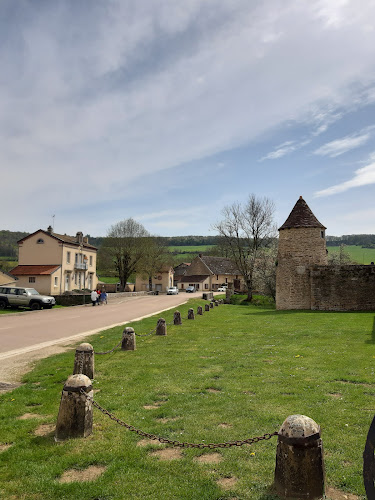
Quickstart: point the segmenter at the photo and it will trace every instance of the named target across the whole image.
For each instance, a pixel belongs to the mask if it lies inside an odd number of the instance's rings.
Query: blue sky
[[[250,193],[275,200],[277,224],[281,225],[301,194],[330,234],[375,233],[375,6],[374,0],[298,0],[257,2],[246,0],[56,0],[52,1],[1,0],[0,7],[0,179],[2,205],[0,229],[31,231],[50,225],[53,214],[55,232],[74,234],[80,230],[95,236],[105,235],[111,224],[132,216],[154,235],[214,234],[210,226],[221,218],[221,208],[236,201],[244,202]]]

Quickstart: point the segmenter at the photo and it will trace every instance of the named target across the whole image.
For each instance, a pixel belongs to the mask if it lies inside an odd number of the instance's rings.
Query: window
[[[34,277],[29,277],[29,283],[35,283],[36,282],[36,278]]]
[[[78,278],[77,274],[79,273],[75,273],[74,278],[75,285],[79,284],[78,283]]]
[[[93,264],[93,258],[91,255],[89,258],[89,265],[92,266]]]
[[[71,253],[69,250],[67,253],[67,262],[69,265],[71,257]]]
[[[79,254],[77,253],[75,253],[75,263],[78,263],[78,258]]]
[[[219,280],[219,277],[220,276],[216,275],[216,279]]]
[[[54,280],[54,287],[57,287],[58,285],[58,277],[55,277]]]
[[[205,283],[204,287],[207,291],[208,287],[208,285],[209,284]]]
[[[37,244],[43,244],[44,242],[45,241],[41,238],[40,237],[37,241]]]
[[[321,232],[321,238],[325,238],[325,232],[323,229]]]

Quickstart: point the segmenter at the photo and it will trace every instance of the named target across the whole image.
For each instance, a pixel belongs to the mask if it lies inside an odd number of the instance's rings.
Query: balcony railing
[[[75,269],[80,270],[87,270],[87,267],[88,269],[87,263],[83,263],[75,262],[74,267]]]

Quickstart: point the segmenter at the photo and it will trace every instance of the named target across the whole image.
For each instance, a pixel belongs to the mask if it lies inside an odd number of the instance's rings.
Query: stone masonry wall
[[[311,288],[311,309],[316,310],[331,310],[335,311],[358,310],[375,310],[375,266],[371,265],[348,265],[344,266],[311,266],[310,270]]]
[[[322,237],[320,228],[291,228],[281,230],[279,235],[278,254],[278,264],[276,274],[276,307],[283,310],[290,309],[310,309],[311,305],[310,266],[314,264],[326,265],[327,260],[325,239]]]

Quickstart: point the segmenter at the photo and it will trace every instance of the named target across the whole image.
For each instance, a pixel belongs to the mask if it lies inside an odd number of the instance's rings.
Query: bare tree
[[[152,277],[155,273],[159,273],[165,265],[171,265],[171,256],[166,246],[160,238],[156,237],[149,237],[145,239],[145,251],[144,255],[137,266],[137,272],[141,274],[144,278],[148,278],[149,286],[149,290],[152,291]]]
[[[107,254],[116,270],[120,281],[120,287],[124,290],[128,279],[136,270],[139,263],[147,251],[147,242],[150,235],[143,225],[137,222],[133,218],[129,218],[111,226],[103,243],[102,252]]]
[[[276,236],[276,227],[273,220],[273,216],[275,209],[273,201],[267,198],[258,198],[252,193],[245,204],[235,203],[229,206],[224,207],[222,211],[224,218],[221,222],[214,224],[214,228],[222,238],[223,243],[226,247],[228,256],[232,259],[243,276],[245,283],[249,302],[252,300],[254,285],[254,273],[256,268],[259,255],[261,249],[270,245],[273,240]]]
[[[345,248],[346,244],[341,244],[338,251],[331,252],[328,256],[328,263],[331,265],[346,265],[353,264],[353,262],[349,253]]]

